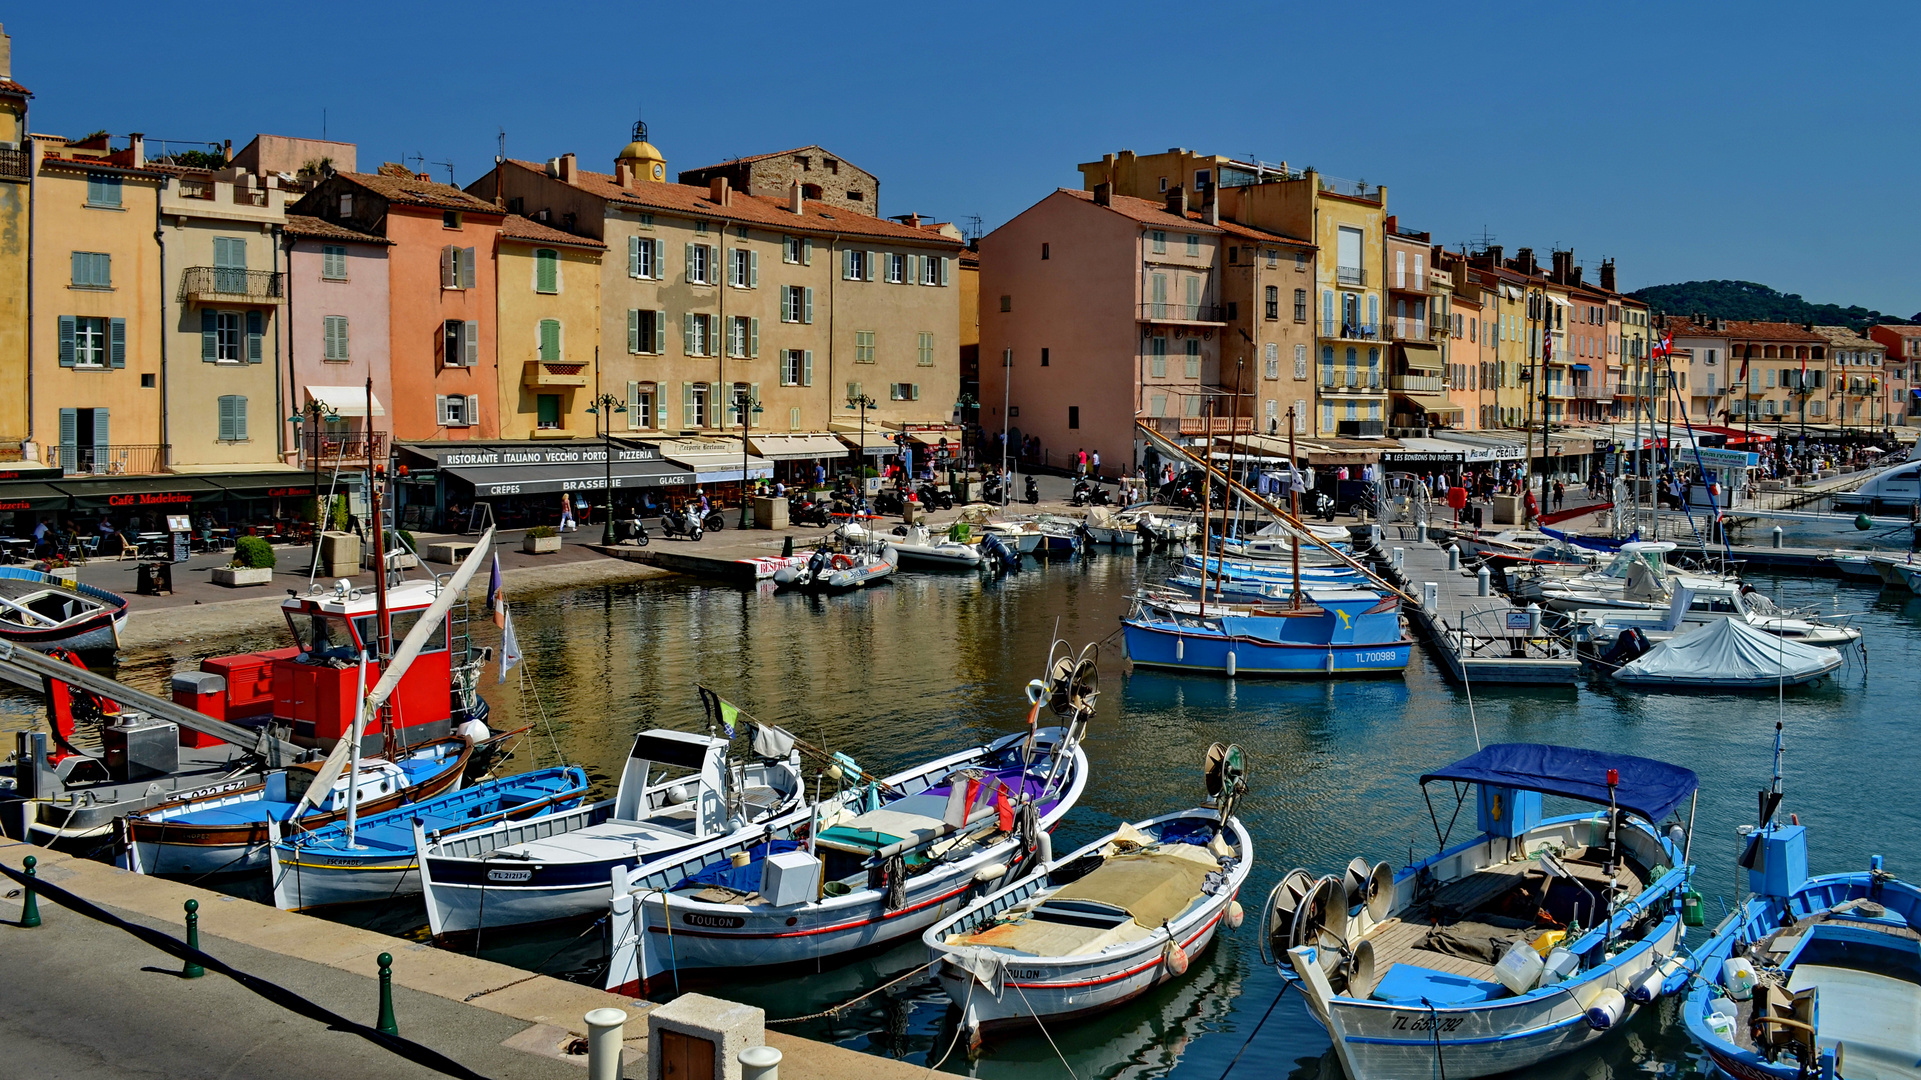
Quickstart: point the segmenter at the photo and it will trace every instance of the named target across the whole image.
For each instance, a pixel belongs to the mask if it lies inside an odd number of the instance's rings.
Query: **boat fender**
[[[469,719],[461,724],[457,733],[466,737],[476,745],[492,737],[492,732],[485,722],[478,719]]]
[[[1173,940],[1170,933],[1170,937],[1164,949],[1162,959],[1166,970],[1172,975],[1177,977],[1185,974],[1189,965],[1189,959],[1186,952],[1179,943]]]
[[[989,884],[997,881],[1006,876],[1009,868],[1005,863],[996,862],[986,864],[978,869],[972,877],[977,884]]]
[[[1626,998],[1637,1005],[1647,1005],[1660,996],[1665,978],[1659,966],[1650,968],[1628,983]]]
[[[1230,930],[1238,929],[1244,921],[1244,910],[1237,900],[1230,900],[1223,916],[1223,921]]]
[[[1627,1002],[1620,992],[1610,987],[1602,989],[1590,999],[1585,1012],[1587,1021],[1591,1028],[1597,1031],[1606,1031],[1615,1026],[1621,1019],[1626,1010]]]

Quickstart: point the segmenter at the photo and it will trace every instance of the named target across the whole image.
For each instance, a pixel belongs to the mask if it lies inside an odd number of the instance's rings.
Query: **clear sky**
[[[33,90],[32,129],[74,137],[99,128],[185,142],[246,141],[256,132],[320,136],[357,142],[363,169],[405,156],[450,163],[463,186],[488,170],[503,128],[510,156],[539,160],[573,150],[587,167],[608,171],[638,111],[673,169],[818,142],[881,178],[881,211],[998,225],[1058,186],[1079,187],[1076,164],[1122,148],[1250,155],[1389,187],[1389,209],[1452,247],[1486,232],[1505,247],[1572,247],[1592,274],[1603,256],[1617,259],[1623,289],[1693,279],[1751,279],[1820,302],[1858,303],[1904,317],[1921,308],[1914,258],[1921,242],[1916,206],[1919,6],[1909,3],[1452,4],[774,4],[131,4],[108,0],[83,12],[66,3],[27,3],[4,13],[16,79]]]

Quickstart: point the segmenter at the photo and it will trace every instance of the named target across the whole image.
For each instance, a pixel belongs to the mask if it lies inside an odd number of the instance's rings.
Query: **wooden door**
[[[711,1041],[672,1030],[662,1030],[660,1034],[661,1076],[662,1080],[715,1080],[714,1066],[716,1050]]]

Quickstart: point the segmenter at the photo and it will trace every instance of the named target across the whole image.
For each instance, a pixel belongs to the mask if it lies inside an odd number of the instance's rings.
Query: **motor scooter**
[[[663,512],[660,521],[662,535],[667,538],[683,537],[698,542],[705,531],[696,510],[668,510]]]
[[[1026,477],[1024,492],[1024,501],[1030,505],[1037,504],[1040,500],[1038,487],[1035,477],[1031,474]]]

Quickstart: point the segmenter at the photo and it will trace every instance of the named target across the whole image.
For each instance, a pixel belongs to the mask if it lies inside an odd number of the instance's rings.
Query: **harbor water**
[[[1337,873],[1354,855],[1399,864],[1432,851],[1436,835],[1416,777],[1490,742],[1561,742],[1657,758],[1695,768],[1702,780],[1694,854],[1711,925],[1735,896],[1736,826],[1754,820],[1757,790],[1768,783],[1776,718],[1786,722],[1786,812],[1809,826],[1814,871],[1863,870],[1874,853],[1908,879],[1921,873],[1921,807],[1909,785],[1918,765],[1914,672],[1921,669],[1921,597],[1828,579],[1753,578],[1783,606],[1855,614],[1866,644],[1831,681],[1783,695],[1641,694],[1587,682],[1573,689],[1450,687],[1419,648],[1405,677],[1332,683],[1235,680],[1125,669],[1117,631],[1134,583],[1170,571],[1166,559],[1100,555],[991,581],[972,574],[907,573],[862,594],[828,598],[754,592],[680,578],[541,595],[513,607],[524,668],[485,689],[497,728],[534,724],[510,768],[579,763],[609,795],[635,732],[650,725],[699,730],[698,682],[755,714],[886,773],[1022,727],[1025,682],[1042,674],[1051,641],[1102,642],[1100,707],[1086,743],[1093,771],[1086,795],[1058,832],[1053,849],[1066,852],[1116,825],[1202,802],[1201,759],[1210,742],[1237,742],[1249,751],[1253,772],[1241,812],[1255,837],[1257,868],[1242,897],[1251,917],[1175,982],[1102,1017],[994,1040],[974,1059],[953,1043],[956,1028],[946,999],[925,973],[906,978],[842,1011],[780,1026],[782,1030],[885,1055],[996,1080],[1061,1076],[1094,1077],[1220,1077],[1239,1054],[1233,1077],[1339,1076],[1323,1033],[1255,953],[1256,911],[1274,882],[1292,866]],[[918,937],[888,952],[824,966],[817,974],[735,977],[707,991],[762,1006],[771,1020],[820,1014],[926,962]],[[1647,1011],[1592,1053],[1560,1060],[1537,1075],[1688,1075],[1697,1067],[1669,1003]],[[578,927],[483,936],[478,949],[491,959],[592,980],[600,928]],[[277,634],[195,642],[123,656],[120,679],[165,694],[168,676],[209,654],[282,644]],[[424,919],[416,903],[352,916],[387,932],[419,934]],[[16,693],[0,702],[0,727],[32,723],[38,696]],[[1447,830],[1455,801],[1443,784],[1432,793],[1441,829]],[[1453,839],[1472,833],[1473,805],[1454,824]]]

